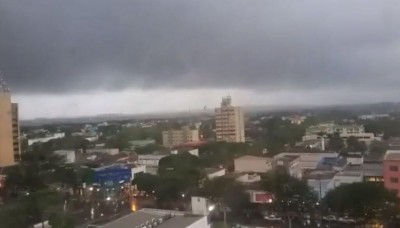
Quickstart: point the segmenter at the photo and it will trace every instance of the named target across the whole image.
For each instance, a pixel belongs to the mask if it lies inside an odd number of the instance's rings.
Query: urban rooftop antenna
[[[10,91],[10,90],[7,84],[5,83],[3,75],[1,71],[0,72],[0,92],[5,93],[9,93]]]

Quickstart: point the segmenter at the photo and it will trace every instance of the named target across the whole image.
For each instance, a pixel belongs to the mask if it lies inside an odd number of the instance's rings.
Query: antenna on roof
[[[10,91],[10,90],[7,84],[5,83],[3,75],[0,69],[0,92],[5,93],[9,93]]]

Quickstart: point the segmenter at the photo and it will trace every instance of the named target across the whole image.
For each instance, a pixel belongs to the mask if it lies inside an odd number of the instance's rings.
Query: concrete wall
[[[208,206],[207,199],[203,197],[191,197],[191,201],[192,213],[196,215],[207,215],[208,213]]]

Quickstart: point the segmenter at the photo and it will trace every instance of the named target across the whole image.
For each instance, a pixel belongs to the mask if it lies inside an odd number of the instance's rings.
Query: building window
[[[399,181],[400,180],[396,177],[391,177],[390,180],[391,183],[398,183]]]
[[[390,191],[397,195],[398,195],[398,189],[391,189]]]
[[[390,166],[389,169],[391,171],[398,171],[398,166]]]

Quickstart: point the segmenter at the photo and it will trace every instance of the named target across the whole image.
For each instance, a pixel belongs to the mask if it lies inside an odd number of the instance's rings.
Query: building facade
[[[240,107],[236,107],[231,105],[231,97],[227,97],[223,98],[221,103],[221,107],[215,109],[215,115],[216,137],[216,141],[237,142],[245,142],[244,121],[244,115],[242,110]]]
[[[181,145],[187,143],[194,142],[198,142],[199,140],[199,130],[196,128],[192,128],[188,126],[185,126],[180,129],[172,129],[165,131],[162,132],[163,145],[166,147],[172,147]]]
[[[385,155],[383,163],[383,167],[384,187],[393,192],[400,198],[400,150],[388,150]]]
[[[347,138],[353,137],[357,138],[359,141],[364,142],[368,145],[375,140],[379,141],[382,139],[376,136],[372,133],[366,133],[363,125],[338,125],[332,122],[327,123],[321,123],[317,125],[311,126],[306,129],[306,133],[302,139],[303,141],[319,139],[323,137],[326,138],[330,135],[337,133],[346,143]]]
[[[20,134],[18,112],[18,105],[11,102],[11,94],[4,82],[1,82],[0,87],[0,167],[11,166],[15,164],[19,159],[21,151],[20,150]]]

